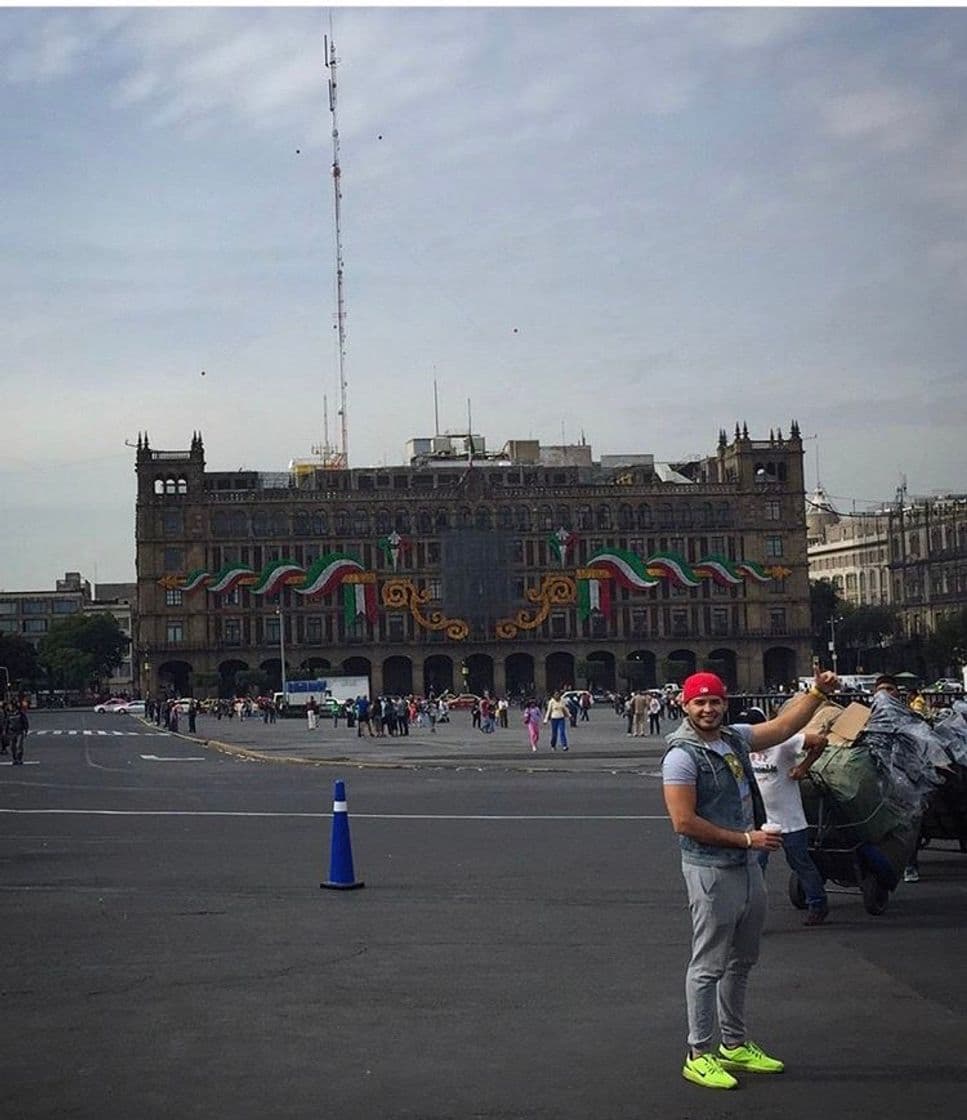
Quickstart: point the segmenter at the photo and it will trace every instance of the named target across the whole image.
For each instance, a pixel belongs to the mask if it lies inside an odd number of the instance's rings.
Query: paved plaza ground
[[[462,715],[445,732],[372,743],[326,725],[314,737],[300,724],[199,724],[197,739],[171,735],[136,719],[83,712],[37,713],[23,768],[0,766],[0,991],[0,1118],[253,1118],[629,1120],[810,1120],[824,1114],[843,1120],[930,1120],[959,1114],[967,1085],[967,973],[962,964],[967,907],[967,858],[951,847],[923,853],[921,884],[898,887],[883,917],[867,916],[856,893],[836,891],[829,926],[807,931],[785,897],[786,874],[780,860],[769,867],[770,914],[748,1007],[757,1039],[788,1062],[782,1077],[746,1077],[735,1093],[710,1093],[680,1079],[684,1032],[683,975],[690,934],[675,840],[664,814],[657,771],[662,744],[626,738],[618,718],[597,710],[565,754],[529,756],[521,727],[481,737]],[[358,892],[327,892],[332,784],[346,781]]]

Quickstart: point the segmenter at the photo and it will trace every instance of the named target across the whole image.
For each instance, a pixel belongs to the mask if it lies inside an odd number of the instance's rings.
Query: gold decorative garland
[[[435,610],[424,616],[419,607],[429,601],[429,591],[418,589],[410,579],[395,579],[386,581],[382,584],[382,602],[385,607],[393,609],[408,609],[419,626],[433,631],[444,630],[449,638],[456,641],[464,640],[468,635],[470,628],[465,620],[447,618],[441,611]]]
[[[548,616],[553,606],[573,604],[576,600],[576,585],[574,579],[568,576],[554,574],[543,577],[539,588],[529,588],[525,596],[533,603],[539,604],[539,610],[533,615],[525,609],[519,610],[512,619],[499,619],[494,627],[497,638],[507,639],[516,637],[519,630],[532,630],[538,627]]]

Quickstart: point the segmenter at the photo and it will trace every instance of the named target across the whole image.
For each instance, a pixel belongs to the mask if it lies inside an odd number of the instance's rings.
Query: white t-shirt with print
[[[750,758],[769,821],[780,824],[784,833],[799,831],[807,827],[798,781],[789,777],[789,771],[796,763],[797,756],[803,751],[805,737],[800,733],[767,750],[750,753]]]

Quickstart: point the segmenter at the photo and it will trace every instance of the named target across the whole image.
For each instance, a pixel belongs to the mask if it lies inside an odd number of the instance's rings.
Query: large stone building
[[[967,494],[907,501],[902,494],[901,499],[890,513],[889,548],[894,600],[898,607],[905,632],[908,636],[923,635],[933,630],[942,616],[967,608]]]
[[[673,464],[658,463],[648,454],[611,455],[594,462],[590,446],[542,447],[535,441],[511,441],[497,454],[485,454],[480,436],[410,440],[406,466],[334,470],[315,462],[295,462],[283,473],[206,471],[202,437],[197,433],[186,450],[155,450],[140,436],[137,453],[138,664],[145,692],[230,693],[242,670],[262,670],[278,688],[283,658],[288,672],[368,674],[373,691],[546,691],[556,686],[594,684],[608,688],[659,684],[707,664],[744,689],[792,682],[810,667],[810,640],[801,438],[796,425],[758,441],[737,425],[708,458]]]

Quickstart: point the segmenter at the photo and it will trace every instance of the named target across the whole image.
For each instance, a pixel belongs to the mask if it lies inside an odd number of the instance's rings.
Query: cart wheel
[[[799,910],[806,910],[807,904],[804,889],[800,880],[797,874],[793,872],[789,875],[788,886],[788,893],[790,901],[795,908]]]
[[[869,874],[863,878],[860,885],[865,909],[870,914],[874,916],[882,915],[886,910],[889,899],[889,890],[880,884],[875,875]]]

